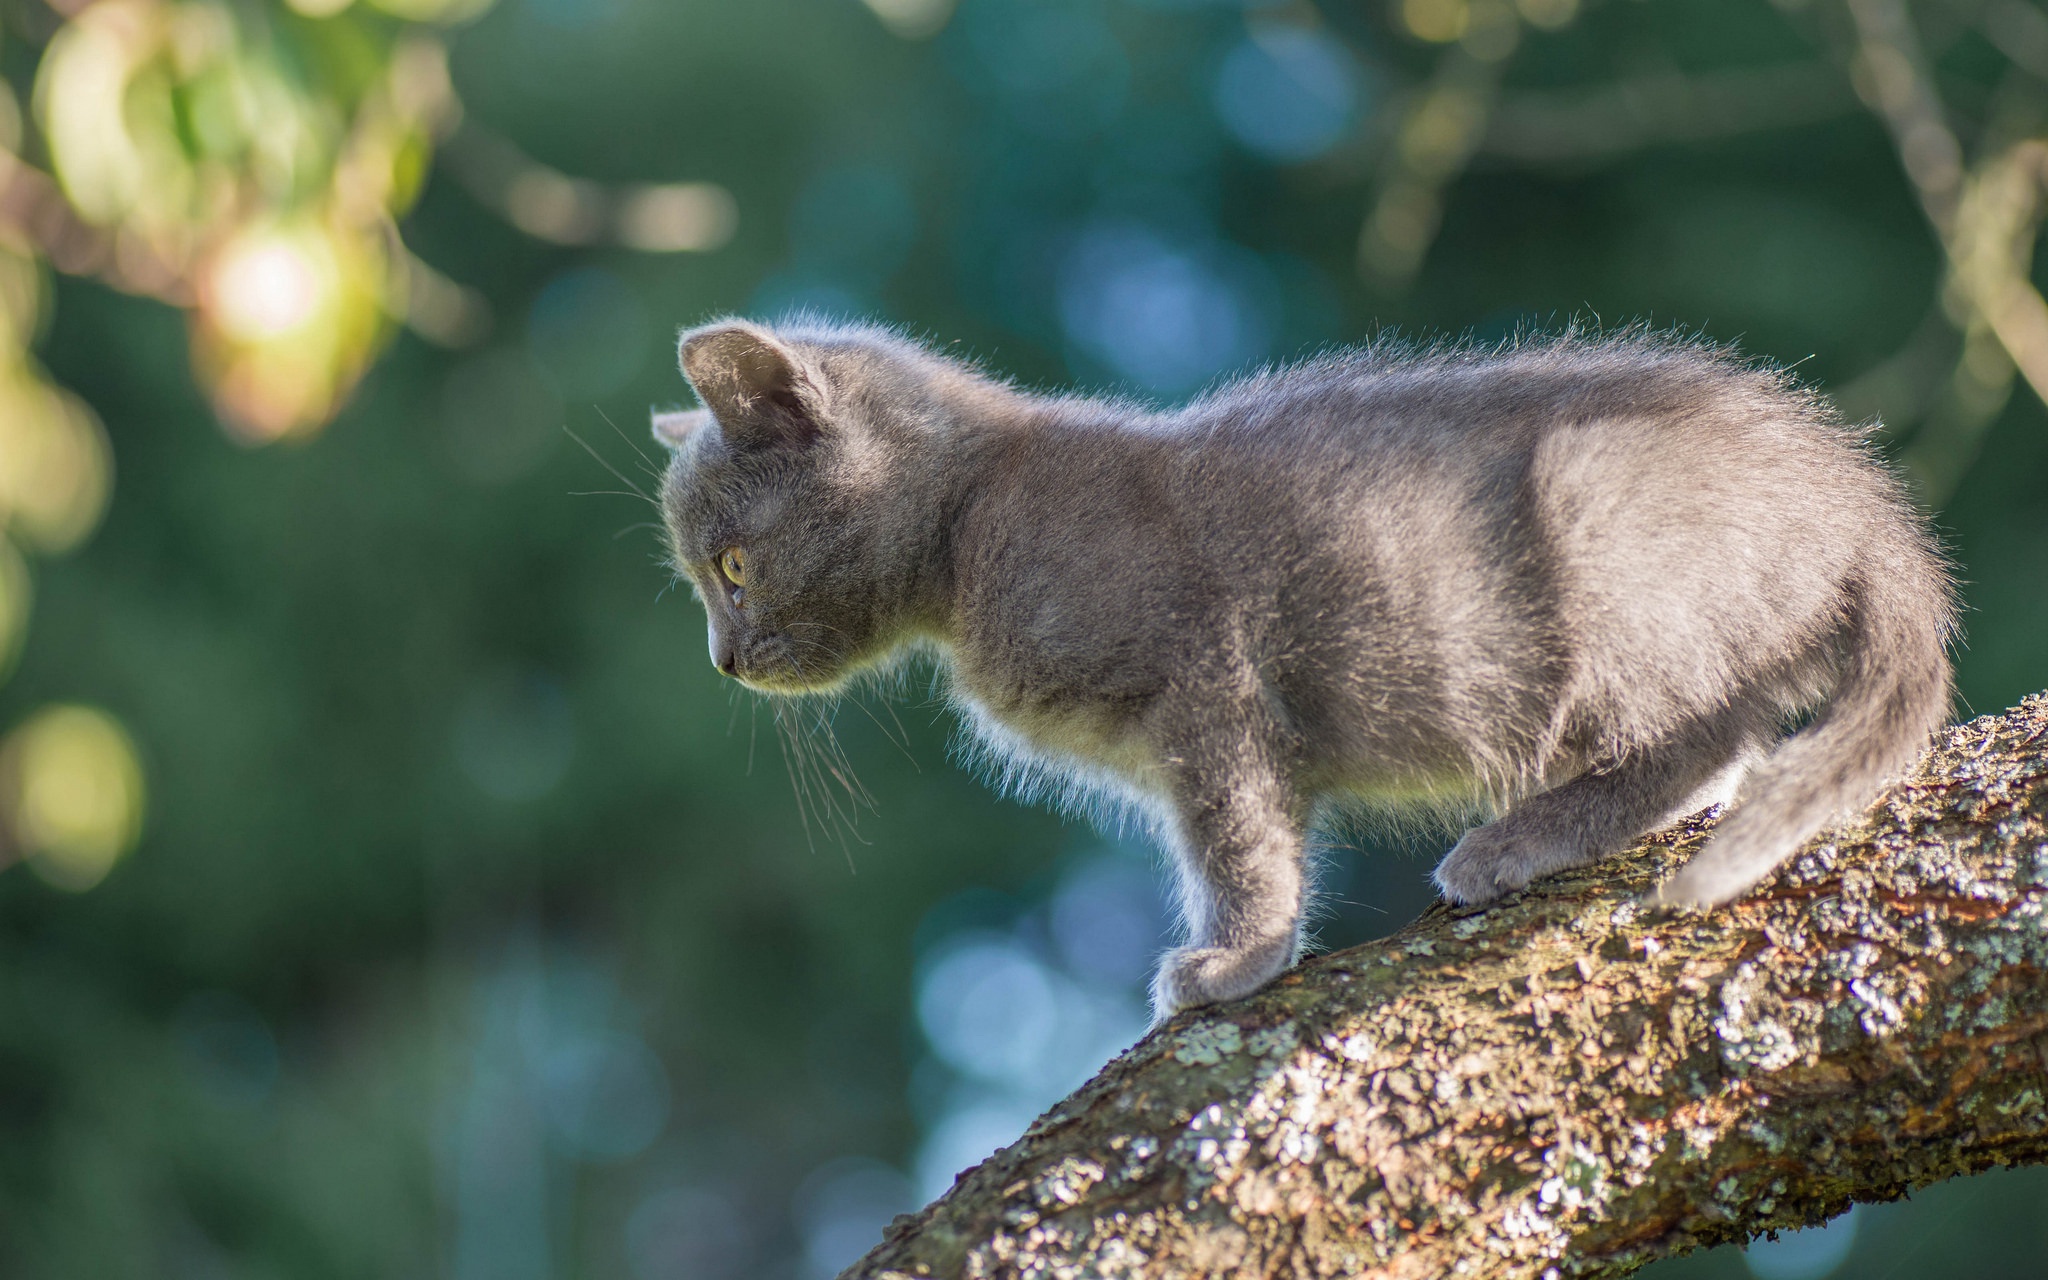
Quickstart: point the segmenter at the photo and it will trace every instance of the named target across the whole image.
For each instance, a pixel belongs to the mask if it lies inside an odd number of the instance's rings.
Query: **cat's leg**
[[[1742,773],[1758,756],[1755,731],[1749,718],[1735,711],[1697,724],[1657,746],[1637,752],[1615,767],[1589,772],[1565,784],[1522,800],[1499,818],[1467,832],[1436,868],[1433,877],[1447,901],[1478,906],[1521,888],[1539,876],[1590,862],[1626,846],[1634,837],[1730,797]]]
[[[1304,891],[1304,835],[1306,808],[1260,750],[1242,747],[1185,752],[1178,757],[1166,834],[1175,862],[1186,943],[1165,955],[1151,985],[1155,1021],[1182,1009],[1246,995],[1264,985],[1298,958]]]

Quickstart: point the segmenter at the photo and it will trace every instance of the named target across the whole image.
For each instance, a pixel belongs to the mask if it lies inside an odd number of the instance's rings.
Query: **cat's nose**
[[[736,656],[734,643],[718,630],[714,630],[710,637],[711,655],[715,666],[728,677],[736,674]]]

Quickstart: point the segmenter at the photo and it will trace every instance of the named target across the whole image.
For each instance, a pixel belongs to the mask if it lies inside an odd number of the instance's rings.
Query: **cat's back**
[[[1497,348],[1378,346],[1342,351],[1226,385],[1187,406],[1175,419],[1189,499],[1220,494],[1219,519],[1235,508],[1267,519],[1284,512],[1324,511],[1366,531],[1381,524],[1408,545],[1464,541],[1456,529],[1543,517],[1570,546],[1573,525],[1597,542],[1660,534],[1701,522],[1754,530],[1825,524],[1911,523],[1892,477],[1865,449],[1863,433],[1843,424],[1825,400],[1785,375],[1705,344],[1636,332],[1612,336],[1560,335]]]
[[[1570,333],[1497,346],[1380,344],[1344,349],[1228,383],[1193,402],[1175,417],[1191,444],[1223,449],[1444,453],[1469,457],[1535,449],[1545,435],[1558,429],[1607,424],[1619,432],[1682,428],[1696,439],[1714,439],[1761,426],[1780,434],[1839,437],[1822,405],[1786,378],[1703,344],[1639,332],[1597,337]]]
[[[1467,600],[1524,596],[1511,568],[1536,557],[1584,600],[1673,600],[1733,573],[1762,595],[1769,575],[1801,574],[1822,582],[1839,572],[1845,547],[1872,540],[1917,546],[1915,519],[1895,480],[1823,398],[1781,372],[1702,343],[1635,331],[1614,335],[1567,333],[1492,348],[1375,346],[1338,352],[1226,385],[1183,410],[1185,481],[1177,491],[1220,526],[1234,526],[1253,560],[1273,543],[1261,530],[1294,530],[1308,570],[1350,582],[1395,583],[1425,615],[1463,616]]]

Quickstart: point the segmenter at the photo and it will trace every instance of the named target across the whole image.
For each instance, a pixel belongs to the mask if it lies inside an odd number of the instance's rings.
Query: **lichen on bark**
[[[1916,773],[1867,814],[1810,845],[1744,900],[1704,914],[1659,913],[1640,899],[1705,840],[1712,823],[1690,820],[1596,866],[1549,878],[1481,913],[1435,909],[1387,940],[1310,960],[1252,998],[1178,1017],[1145,1039],[920,1213],[901,1217],[849,1278],[1319,1276],[1533,1278],[1624,1275],[1656,1257],[1824,1220],[1856,1201],[1886,1200],[1945,1177],[2048,1158],[2048,696],[2006,712],[1947,730]]]

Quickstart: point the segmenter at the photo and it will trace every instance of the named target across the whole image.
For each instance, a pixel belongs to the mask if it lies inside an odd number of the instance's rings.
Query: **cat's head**
[[[824,326],[771,328],[728,320],[689,331],[680,340],[680,364],[704,407],[655,416],[655,434],[673,453],[663,484],[662,507],[676,570],[691,581],[708,614],[711,657],[720,670],[766,692],[797,693],[831,690],[898,647],[907,636],[930,553],[934,514],[919,496],[929,488],[934,358],[885,332]]]

